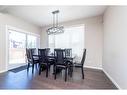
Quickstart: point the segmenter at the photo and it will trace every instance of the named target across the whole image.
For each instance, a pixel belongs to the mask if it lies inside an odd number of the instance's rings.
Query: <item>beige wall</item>
[[[65,26],[63,27],[67,27],[80,24],[84,24],[85,26],[85,41],[84,45],[87,50],[87,54],[86,59],[85,66],[98,68],[102,68],[102,58],[103,42],[103,31],[102,16],[96,16],[98,17],[93,17],[85,19],[81,19],[73,21],[69,21],[61,24]],[[48,37],[46,31],[47,27],[43,28],[42,27],[41,40],[41,47],[43,48],[48,47],[48,39],[47,39]]]
[[[118,87],[123,89],[127,89],[127,7],[117,6],[112,6],[114,7],[109,7],[106,11],[104,15],[104,46],[103,63],[103,67],[104,71],[106,71],[108,75],[112,80]]]
[[[7,56],[6,52],[7,54],[6,47],[7,49],[6,42],[6,38],[7,40],[6,35],[6,25],[9,25],[23,30],[29,32],[33,33],[38,34],[40,35],[41,29],[38,27],[25,21],[13,16],[6,14],[0,13],[0,44],[1,42],[0,49],[0,72],[5,71],[6,67],[7,59],[6,60]]]

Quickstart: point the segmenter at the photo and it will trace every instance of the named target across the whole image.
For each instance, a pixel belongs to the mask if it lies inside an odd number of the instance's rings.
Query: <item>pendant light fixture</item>
[[[58,20],[58,18],[59,10],[54,11],[52,12],[53,16],[53,23],[52,27],[48,28],[47,31],[48,35],[55,34],[63,33],[64,31],[64,27],[59,25]]]

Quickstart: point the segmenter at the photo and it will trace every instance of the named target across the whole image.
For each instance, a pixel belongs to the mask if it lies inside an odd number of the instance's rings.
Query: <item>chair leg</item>
[[[84,79],[84,72],[83,67],[81,68],[82,72],[82,79]]]
[[[71,69],[70,72],[70,77],[72,77],[73,73],[73,66],[69,68]]]
[[[46,77],[48,77],[48,72],[49,66],[47,64],[46,69]]]
[[[27,71],[29,71],[30,62],[29,64],[28,62]]]
[[[49,68],[49,72],[50,70],[51,65],[49,65],[48,70]]]
[[[67,68],[65,68],[65,83],[67,80]]]
[[[39,65],[39,75],[41,75],[41,65]]]
[[[56,69],[57,69],[55,65],[54,67],[54,79],[56,79]]]
[[[68,69],[68,76],[69,74],[71,78],[72,76],[72,70],[70,66]]]
[[[55,65],[53,65],[53,74],[55,74]]]
[[[72,67],[72,71],[73,73],[73,68],[74,66],[72,64],[71,69]]]
[[[32,64],[32,73],[34,73],[34,64]]]

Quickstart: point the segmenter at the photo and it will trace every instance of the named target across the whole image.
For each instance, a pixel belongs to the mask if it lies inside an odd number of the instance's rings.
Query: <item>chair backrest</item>
[[[65,49],[65,57],[72,57],[72,49]]]
[[[36,48],[30,48],[30,50],[31,50],[33,55],[37,53],[36,50]]]
[[[38,49],[39,60],[42,62],[45,62],[46,60],[46,49]]]
[[[54,55],[56,58],[56,64],[64,64],[64,59],[65,55],[64,57],[65,53],[65,50],[61,49],[54,49]]]
[[[48,56],[50,51],[50,48],[45,48],[46,50],[46,56]]]
[[[26,53],[27,59],[31,59],[30,53],[30,49],[26,48]]]
[[[30,56],[29,55],[29,49],[26,48],[26,54],[28,60]]]
[[[26,48],[26,54],[28,62],[33,62],[33,56],[32,49],[30,49]]]
[[[83,66],[85,61],[86,55],[86,49],[84,49],[82,58],[81,63]]]

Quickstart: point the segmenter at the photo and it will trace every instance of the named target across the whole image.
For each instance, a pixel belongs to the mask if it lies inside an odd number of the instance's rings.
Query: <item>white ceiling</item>
[[[106,8],[106,6],[0,6],[0,12],[3,12],[8,13],[14,15],[23,19],[39,26],[45,26],[51,24],[52,24],[52,14],[51,12],[58,9],[59,11],[60,9],[59,18],[59,22],[64,22],[68,21],[73,20],[84,18],[100,15],[102,15],[104,12]]]

